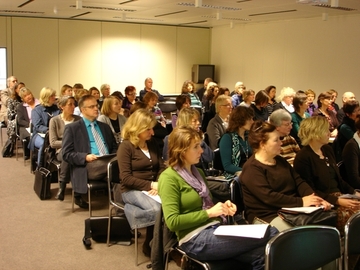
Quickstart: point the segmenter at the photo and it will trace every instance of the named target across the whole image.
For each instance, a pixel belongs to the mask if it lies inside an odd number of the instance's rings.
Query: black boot
[[[65,200],[64,199],[66,187],[66,183],[65,181],[61,181],[59,185],[59,189],[57,194],[55,198],[61,201]]]
[[[75,193],[74,198],[75,200],[75,204],[79,206],[81,208],[85,209],[89,209],[89,204],[85,201],[83,199],[81,195],[82,194],[76,193]]]

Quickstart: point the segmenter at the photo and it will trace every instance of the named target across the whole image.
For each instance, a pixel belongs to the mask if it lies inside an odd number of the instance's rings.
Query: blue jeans
[[[40,163],[41,159],[41,155],[44,143],[44,137],[43,139],[40,135],[36,134],[34,140],[34,146],[39,149],[38,152],[37,164],[38,166],[42,165]]]
[[[156,217],[159,212],[160,214],[161,208],[161,204],[156,201],[138,190],[131,190],[126,192],[122,193],[122,199],[125,204],[124,209],[125,214],[128,221],[132,229],[137,228],[142,228],[150,226],[155,224]]]
[[[180,248],[186,252],[190,256],[196,259],[205,261],[210,260],[215,260],[234,259],[244,263],[248,263],[251,264],[254,270],[259,270],[264,269],[265,259],[265,247],[269,239],[271,239],[274,235],[278,233],[277,229],[270,226],[264,238],[260,239],[242,237],[222,236],[218,236],[213,233],[216,228],[212,226],[202,231],[188,242],[182,244]]]

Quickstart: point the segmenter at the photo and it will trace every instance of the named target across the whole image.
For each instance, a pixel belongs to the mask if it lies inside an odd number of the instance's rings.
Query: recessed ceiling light
[[[236,11],[241,10],[241,8],[228,7],[224,6],[216,6],[212,5],[204,4],[200,6],[203,8],[215,9],[219,10]],[[184,6],[195,7],[195,4],[193,3],[183,2],[181,2],[176,5],[179,5]]]

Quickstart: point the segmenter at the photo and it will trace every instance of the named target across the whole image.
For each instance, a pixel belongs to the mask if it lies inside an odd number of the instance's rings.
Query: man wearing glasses
[[[7,78],[7,88],[3,90],[0,92],[1,100],[0,120],[0,121],[2,125],[6,125],[7,123],[7,102],[9,98],[14,90],[14,87],[18,82],[17,78],[14,76],[10,76],[12,77]]]
[[[107,165],[110,159],[114,157],[117,150],[117,145],[113,134],[109,126],[104,123],[96,121],[99,114],[98,104],[96,98],[90,95],[84,95],[79,102],[79,107],[83,116],[83,119],[69,124],[65,126],[62,144],[63,159],[70,164],[70,171],[72,184],[75,194],[75,204],[82,208],[88,208],[88,203],[83,200],[81,195],[87,193],[87,184],[88,180],[105,180],[107,173]]]

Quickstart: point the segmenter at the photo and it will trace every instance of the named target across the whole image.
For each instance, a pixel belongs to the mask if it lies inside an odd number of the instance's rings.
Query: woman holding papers
[[[322,206],[326,209],[330,209],[330,204],[318,196],[315,196],[312,188],[303,180],[295,172],[291,166],[285,159],[280,156],[281,146],[281,140],[275,126],[269,123],[260,121],[255,121],[251,128],[248,139],[254,153],[248,160],[243,167],[242,173],[240,177],[240,181],[242,185],[243,197],[246,208],[246,217],[249,222],[255,222],[260,219],[271,224],[281,231],[289,228],[292,226],[277,216],[277,211],[284,207]]]
[[[354,189],[341,178],[338,168],[336,164],[335,157],[332,147],[327,144],[330,136],[329,124],[326,118],[319,116],[314,116],[304,120],[300,124],[299,137],[304,147],[297,154],[294,163],[294,167],[297,173],[315,190],[316,194],[337,207],[338,215],[338,229],[343,232],[346,221],[352,214],[360,210],[360,202],[356,200],[340,198],[341,194],[354,194],[360,196]]]
[[[125,214],[132,229],[147,227],[146,238],[143,245],[143,251],[145,255],[150,256],[150,248],[149,244],[153,235],[153,227],[157,213],[159,212],[161,207],[159,203],[142,192],[145,191],[152,195],[157,195],[158,185],[156,181],[164,166],[161,152],[156,142],[152,139],[153,131],[156,121],[154,114],[146,109],[138,109],[129,117],[122,130],[122,135],[123,141],[118,148],[117,155],[120,172],[120,180],[121,178],[120,190],[125,207]]]
[[[238,237],[220,236],[214,234],[215,229],[222,223],[226,221],[225,216],[229,215],[232,216],[236,213],[236,206],[230,200],[222,203],[213,204],[211,194],[208,188],[203,171],[195,167],[199,160],[203,151],[201,147],[201,138],[198,132],[189,127],[177,126],[169,137],[169,158],[168,163],[169,167],[160,175],[159,182],[159,194],[161,198],[165,221],[170,230],[176,233],[179,241],[179,245],[186,253],[199,260],[212,260],[235,259],[241,262],[250,263],[254,269],[263,269],[264,265],[264,248],[267,242],[277,231],[274,227],[267,230],[263,238],[259,239],[244,237]]]

